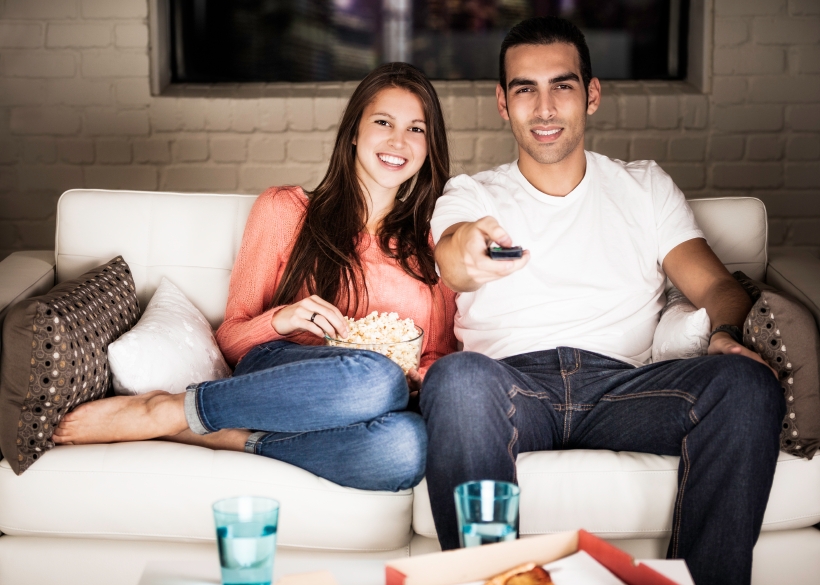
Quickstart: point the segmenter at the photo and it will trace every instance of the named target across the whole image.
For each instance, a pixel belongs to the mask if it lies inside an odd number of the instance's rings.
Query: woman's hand
[[[411,395],[417,394],[420,390],[423,380],[423,376],[419,373],[417,369],[411,368],[406,375],[407,383],[410,390]]]
[[[349,332],[346,320],[338,309],[334,306],[316,295],[312,295],[280,310],[272,317],[271,324],[274,330],[280,335],[287,335],[299,330],[309,332],[319,337],[324,337],[325,333],[332,338],[345,338]]]

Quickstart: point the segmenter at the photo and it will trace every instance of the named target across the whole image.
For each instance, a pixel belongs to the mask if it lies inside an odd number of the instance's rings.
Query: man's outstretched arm
[[[485,283],[502,278],[522,268],[529,260],[529,252],[525,251],[522,258],[513,260],[492,260],[487,253],[488,246],[493,242],[505,247],[513,246],[512,240],[494,218],[487,216],[475,222],[463,222],[452,225],[444,231],[435,248],[435,257],[442,279],[448,287],[457,292],[472,292],[478,289]]]
[[[742,330],[745,320],[752,305],[750,298],[717,257],[704,239],[696,238],[679,244],[668,253],[663,262],[663,269],[674,285],[698,308],[705,308],[710,319],[713,330],[720,325],[735,325]],[[738,343],[727,333],[719,332],[712,336],[708,350],[708,354],[740,354],[765,364],[760,355]]]

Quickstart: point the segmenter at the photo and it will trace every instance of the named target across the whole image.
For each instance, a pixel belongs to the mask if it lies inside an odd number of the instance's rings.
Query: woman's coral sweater
[[[301,187],[269,188],[256,201],[248,218],[239,252],[231,276],[225,318],[216,335],[219,346],[228,362],[233,366],[254,346],[274,340],[284,339],[306,345],[323,345],[323,339],[302,330],[286,336],[279,335],[272,326],[272,316],[284,306],[271,307],[271,301],[282,276],[305,212],[308,200]],[[381,252],[376,238],[364,237],[358,251],[366,274],[368,297],[368,305],[349,317],[360,318],[374,311],[399,313],[400,318],[411,318],[425,333],[419,370],[423,374],[436,359],[456,350],[457,341],[453,332],[455,308],[455,294],[440,282],[433,289],[433,296],[426,285],[405,273],[395,260],[387,257]],[[297,300],[308,296],[305,289]]]

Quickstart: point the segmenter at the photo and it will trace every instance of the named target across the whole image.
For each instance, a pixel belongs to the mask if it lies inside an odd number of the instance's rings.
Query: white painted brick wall
[[[291,92],[262,84],[207,88],[197,93],[152,97],[149,89],[148,0],[0,0],[0,259],[14,250],[53,247],[56,202],[60,192],[74,187],[257,193],[274,184],[316,185],[324,172],[342,111],[355,83],[291,86]],[[656,159],[690,197],[749,195],[763,199],[770,214],[770,245],[801,247],[820,254],[820,2],[816,0],[715,0],[712,92],[707,96],[681,84],[624,82],[604,84],[603,104],[589,121],[586,147],[623,160]],[[454,172],[475,172],[513,159],[517,148],[496,107],[493,82],[436,82],[448,125]]]

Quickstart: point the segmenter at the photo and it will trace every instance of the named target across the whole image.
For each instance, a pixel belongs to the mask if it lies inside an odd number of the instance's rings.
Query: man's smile
[[[563,131],[562,127],[551,126],[547,127],[536,127],[531,129],[531,132],[537,141],[542,143],[553,142],[559,138]]]

